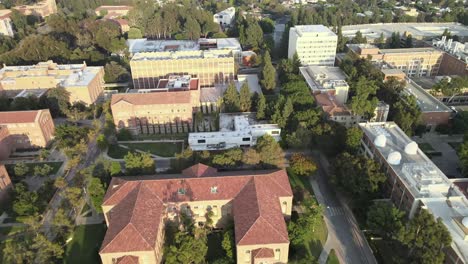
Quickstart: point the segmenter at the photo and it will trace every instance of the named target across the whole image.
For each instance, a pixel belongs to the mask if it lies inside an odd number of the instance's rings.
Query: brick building
[[[118,129],[125,128],[134,134],[153,134],[179,132],[188,132],[190,124],[192,123],[193,112],[198,111],[200,106],[200,84],[198,79],[187,76],[170,76],[170,79],[160,79],[154,89],[138,89],[136,93],[116,94],[112,95],[111,106],[115,124]]]
[[[361,123],[359,126],[364,133],[361,143],[363,154],[379,163],[387,178],[384,187],[386,195],[399,209],[405,211],[411,219],[420,208],[427,209],[436,219],[440,219],[450,233],[453,242],[449,248],[443,249],[446,255],[445,264],[468,263],[468,200],[461,189],[452,183],[424,153],[393,121],[385,123]]]
[[[293,197],[286,170],[222,172],[202,164],[198,164],[186,169],[180,174],[150,176],[114,177],[104,198],[102,206],[108,228],[99,253],[103,264],[120,263],[117,261],[130,260],[134,263],[160,264],[162,259],[165,226],[179,221],[179,217],[183,214],[191,216],[198,225],[202,226],[206,220],[205,214],[209,211],[213,212],[212,220],[215,227],[222,228],[229,220],[234,220],[237,263],[288,263],[289,242],[285,218],[290,217]]]
[[[70,102],[82,102],[85,104],[91,104],[96,102],[103,93],[104,75],[104,69],[102,66],[96,67],[90,67],[85,64],[74,64],[60,65],[50,61],[46,62],[41,62],[35,65],[23,66],[4,66],[0,71],[0,91],[15,95],[24,90],[37,89],[49,89],[59,87],[65,89],[70,95]]]
[[[55,130],[55,128],[52,117],[48,109],[42,109],[44,110],[21,111],[0,112],[0,153],[3,157],[12,153],[10,152],[19,149],[29,149],[42,148],[47,146],[53,138]]]

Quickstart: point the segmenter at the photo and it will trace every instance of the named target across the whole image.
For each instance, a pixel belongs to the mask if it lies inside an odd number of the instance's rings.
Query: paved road
[[[319,263],[325,263],[329,250],[334,249],[341,263],[352,264],[377,264],[374,256],[351,211],[340,197],[335,194],[328,181],[329,175],[327,160],[323,156],[319,159],[319,153],[314,153],[315,158],[320,161],[320,166],[315,178],[311,179],[315,194],[319,203],[323,205],[325,209],[324,217],[328,228],[328,238],[324,247],[324,251],[319,260]]]

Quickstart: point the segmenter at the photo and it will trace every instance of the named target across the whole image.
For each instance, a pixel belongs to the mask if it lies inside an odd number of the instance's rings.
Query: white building
[[[14,35],[14,33],[11,20],[10,18],[11,12],[10,10],[4,9],[5,10],[0,10],[0,35],[3,35],[13,37]]]
[[[337,35],[328,28],[322,25],[302,25],[291,28],[290,27],[289,38],[288,57],[292,59],[296,51],[302,64],[303,65],[332,66],[334,66],[337,44]]]
[[[308,84],[314,95],[318,93],[327,93],[335,96],[336,101],[341,104],[346,104],[348,97],[349,86],[346,81],[346,77],[339,67],[315,66],[308,66],[306,67],[300,67],[300,71],[303,76]]]
[[[387,177],[387,181],[385,185],[386,195],[399,209],[408,212],[411,219],[420,208],[428,210],[436,219],[440,219],[447,228],[452,238],[451,246],[444,250],[446,257],[445,263],[468,263],[468,199],[461,189],[450,180],[446,176],[424,153],[419,147],[417,143],[413,141],[393,122],[383,122],[381,123],[364,123],[358,124],[364,133],[361,143],[363,152],[366,156],[375,160],[382,165],[383,170]]]
[[[277,142],[282,138],[280,137],[281,129],[275,124],[269,124],[257,122],[254,117],[254,113],[233,113],[231,114],[221,113],[219,119],[220,131],[214,132],[207,132],[189,133],[188,142],[191,149],[196,151],[209,150],[219,150],[240,147],[250,147],[256,145],[258,138],[266,134],[271,135]]]
[[[213,15],[213,20],[214,22],[219,24],[224,27],[228,27],[233,23],[235,15],[236,12],[234,7],[230,7],[220,12]]]

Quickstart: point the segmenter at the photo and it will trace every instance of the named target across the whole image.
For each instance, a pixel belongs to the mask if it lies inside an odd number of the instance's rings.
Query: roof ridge
[[[285,193],[291,193],[280,184],[272,177],[271,180],[282,189],[285,191],[287,192]],[[272,176],[272,174],[280,172],[284,172],[283,171],[286,173],[286,177],[287,175],[288,177],[287,172],[285,169],[281,169],[281,170],[276,171],[269,174],[269,176]]]
[[[259,203],[257,191],[256,193],[255,181],[253,176],[252,179],[241,189],[243,190],[249,183],[249,182],[253,182],[254,188],[255,199],[257,204],[258,211],[258,215],[253,223],[238,242],[237,244],[240,244],[241,242],[247,235],[252,229],[252,227],[256,224],[258,220],[261,216]],[[239,193],[241,192],[240,190]]]
[[[269,225],[273,228],[276,232],[277,233],[282,237],[286,239],[288,241],[289,241],[289,237],[286,237],[286,238],[276,229],[278,228],[276,228],[272,225],[270,221],[268,221],[265,217],[264,218],[261,214],[259,218],[261,218],[265,220],[268,224]]]

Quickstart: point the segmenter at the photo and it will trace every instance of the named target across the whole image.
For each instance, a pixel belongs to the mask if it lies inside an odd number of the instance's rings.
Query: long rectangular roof
[[[19,111],[14,111],[0,112],[0,125],[5,124],[26,123],[34,123],[41,111],[49,111],[47,108],[43,110]]]

